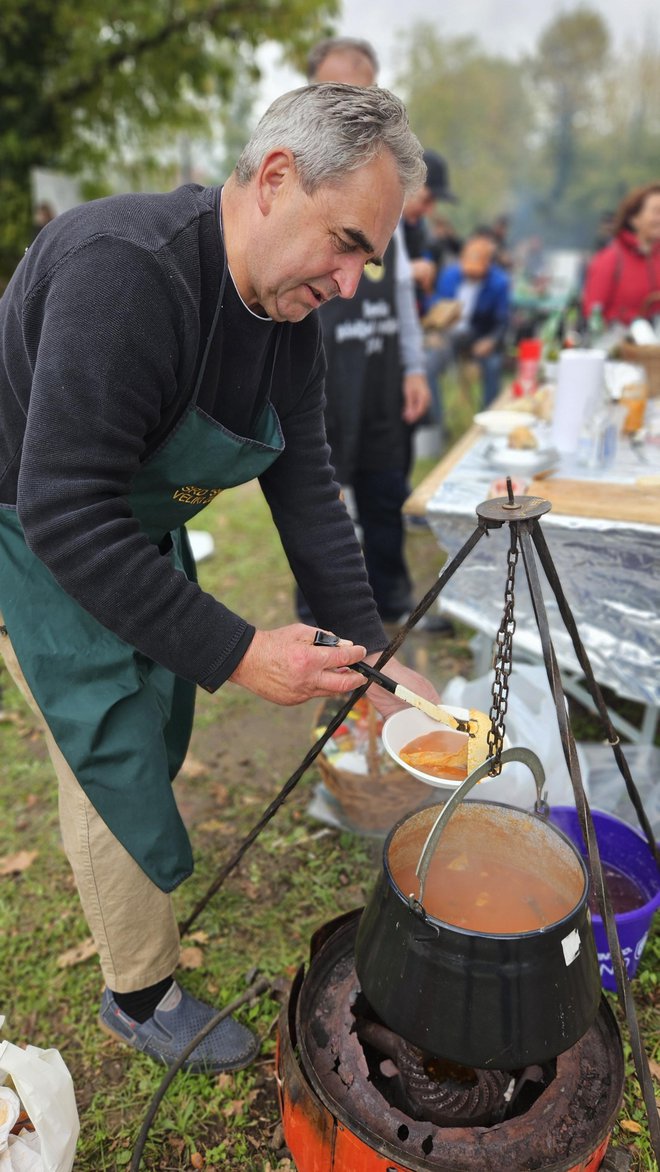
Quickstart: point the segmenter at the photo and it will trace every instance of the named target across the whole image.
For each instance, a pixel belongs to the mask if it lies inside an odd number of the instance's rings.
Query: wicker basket
[[[622,342],[618,348],[618,355],[622,361],[632,363],[643,368],[646,375],[649,397],[660,397],[660,345],[645,345],[641,346],[631,342]]]
[[[364,704],[367,724],[366,773],[352,772],[337,765],[323,752],[317,757],[316,762],[325,787],[331,797],[339,819],[347,829],[369,834],[386,834],[397,821],[406,814],[422,806],[437,803],[439,797],[432,787],[420,781],[396,765],[388,766],[380,741],[379,718],[371,703],[363,700],[357,704]],[[334,713],[325,703],[319,712],[316,725],[327,724]]]

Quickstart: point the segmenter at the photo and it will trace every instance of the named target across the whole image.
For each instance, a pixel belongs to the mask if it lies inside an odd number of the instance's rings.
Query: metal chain
[[[489,772],[489,776],[498,776],[502,770],[500,760],[505,732],[505,718],[508,706],[509,678],[512,667],[512,643],[516,625],[514,615],[514,597],[515,573],[519,555],[517,526],[513,523],[510,528],[511,534],[511,544],[507,558],[507,577],[505,589],[503,617],[497,634],[493,657],[494,678],[492,692],[492,705],[489,713],[491,724],[487,738],[489,757],[494,758],[493,766]]]

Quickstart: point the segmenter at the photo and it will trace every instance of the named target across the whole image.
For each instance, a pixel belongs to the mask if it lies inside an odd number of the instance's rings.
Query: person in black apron
[[[361,532],[367,572],[382,621],[397,622],[413,608],[412,587],[405,559],[402,507],[410,492],[408,477],[411,460],[413,427],[430,407],[431,395],[426,376],[422,333],[418,318],[410,266],[399,228],[379,266],[367,265],[351,303],[335,300],[320,309],[327,364],[325,422],[336,476],[354,502],[355,518]],[[362,87],[377,84],[378,61],[372,46],[364,40],[342,37],[324,39],[310,51],[306,70],[310,82],[342,82]],[[299,617],[309,621],[311,616],[304,599],[297,595]]]
[[[171,1062],[215,1011],[182,990],[173,978],[180,943],[169,893],[193,871],[192,850],[171,789],[190,738],[196,685],[214,692],[227,678],[279,704],[348,692],[363,678],[344,669],[366,655],[373,661],[386,641],[366,578],[364,565],[330,467],[322,417],[324,363],[314,307],[333,296],[352,296],[365,261],[384,254],[409,183],[419,181],[420,152],[398,98],[341,87],[311,87],[280,98],[266,113],[223,191],[190,185],[168,194],[111,197],[63,213],[31,245],[0,303],[0,642],[9,670],[43,720],[58,779],[62,835],[106,981],[100,1020],[110,1032],[160,1061]],[[291,565],[324,627],[343,636],[338,647],[315,647],[310,628],[298,623],[273,631],[262,631],[198,588],[184,525],[225,490],[258,476]],[[185,1064],[191,1069],[236,1070],[252,1060],[259,1045],[250,1031],[229,1017],[200,1044]],[[432,685],[391,661],[396,677],[433,698]],[[385,712],[392,700],[383,692],[376,700]]]

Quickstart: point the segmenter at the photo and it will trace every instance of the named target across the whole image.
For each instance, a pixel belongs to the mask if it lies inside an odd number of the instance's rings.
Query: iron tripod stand
[[[560,615],[571,641],[588,689],[602,722],[629,796],[656,861],[660,867],[660,852],[599,686],[596,680],[539,523],[539,518],[551,509],[551,503],[539,497],[514,497],[510,481],[507,477],[508,497],[485,501],[477,506],[478,525],[455,556],[444,568],[438,580],[411,614],[408,621],[386,650],[376,666],[380,667],[399,647],[410,629],[414,627],[482,537],[508,523],[511,536],[503,618],[498,632],[494,663],[495,670],[489,741],[494,774],[499,771],[508,694],[508,679],[512,663],[512,643],[515,630],[514,597],[515,571],[519,550],[522,556],[551,693],[555,707],[562,746],[572,784],[579,819],[587,850],[590,875],[607,934],[618,994],[624,1005],[635,1066],[646,1108],[652,1147],[660,1165],[660,1121],[647,1056],[643,1046],[626,968],[619,942],[612,909],[604,879],[593,821],[584,789],[574,736],[568,719],[560,671],[551,636],[537,565],[538,558],[556,600]]]
[[[539,558],[556,599],[562,619],[572,641],[579,662],[644,833],[659,865],[660,858],[646,814],[566,599],[539,524],[539,517],[551,510],[551,503],[538,497],[514,498],[510,482],[507,478],[508,497],[484,502],[477,507],[478,525],[411,614],[406,623],[379,656],[374,668],[381,670],[398,649],[484,535],[508,523],[511,535],[504,614],[499,632],[489,742],[494,770],[498,771],[503,735],[515,618],[514,613],[514,580],[518,549],[522,554],[560,733],[588,855],[589,868],[607,934],[618,992],[625,1008],[636,1072],[643,1092],[653,1149],[660,1167],[660,1123],[647,1056],[643,1048],[629,982],[604,881],[594,826],[583,786],[574,738],[567,718],[560,673],[552,642],[535,557]],[[323,748],[370,685],[369,681],[351,693],[245,838],[221,868],[186,920],[179,924],[181,936],[187,932],[291,793]]]

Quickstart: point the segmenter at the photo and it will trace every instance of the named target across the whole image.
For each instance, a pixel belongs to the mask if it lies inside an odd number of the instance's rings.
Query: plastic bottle
[[[543,346],[541,338],[526,338],[519,341],[517,353],[517,369],[512,391],[514,397],[518,397],[533,394],[537,388],[539,370]]]
[[[577,463],[583,467],[594,469],[609,467],[617,456],[620,421],[617,405],[613,403],[605,387],[586,411],[578,439],[576,454]]]
[[[579,348],[583,348],[583,337],[579,327],[580,323],[579,311],[577,305],[571,303],[566,310],[564,320],[564,331],[562,345],[562,349]]]
[[[606,328],[601,305],[600,303],[594,303],[589,316],[588,323],[587,332],[590,345],[597,345]]]

